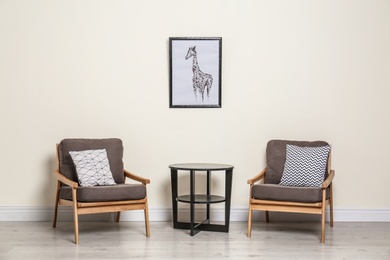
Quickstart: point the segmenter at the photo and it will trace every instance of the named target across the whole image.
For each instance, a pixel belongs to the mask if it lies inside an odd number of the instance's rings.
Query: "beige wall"
[[[389,171],[390,119],[390,1],[280,1],[216,0],[84,1],[22,1],[0,0],[0,161],[0,206],[52,206],[55,182],[51,175],[55,165],[55,143],[66,137],[118,137],[124,140],[126,168],[151,179],[149,194],[151,208],[167,208],[171,207],[170,192],[169,164],[179,162],[216,162],[233,164],[235,168],[233,186],[233,208],[246,207],[248,198],[247,179],[257,174],[264,165],[266,142],[272,138],[316,140],[323,139],[333,144],[333,167],[336,171],[335,188],[335,208],[352,209],[390,209]],[[169,109],[169,81],[168,38],[175,36],[218,36],[223,38],[223,101],[221,109]],[[214,189],[220,192],[222,184],[216,183]]]

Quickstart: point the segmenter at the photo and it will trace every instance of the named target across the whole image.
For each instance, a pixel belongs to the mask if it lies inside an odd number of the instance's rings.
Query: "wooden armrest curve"
[[[73,188],[77,188],[78,187],[78,183],[73,181],[66,177],[57,170],[54,170],[53,175],[54,173],[55,178],[59,181]]]
[[[263,179],[266,172],[266,168],[264,168],[261,172],[254,177],[248,180],[247,183],[251,185],[252,185],[256,182],[262,179],[262,177]]]
[[[140,182],[144,184],[149,184],[150,182],[150,180],[146,178],[141,177],[132,173],[129,171],[125,169],[124,172],[124,173],[126,177],[136,181]]]
[[[335,170],[330,170],[330,173],[329,173],[327,178],[324,181],[322,185],[322,187],[323,189],[328,187],[332,182],[335,176]]]

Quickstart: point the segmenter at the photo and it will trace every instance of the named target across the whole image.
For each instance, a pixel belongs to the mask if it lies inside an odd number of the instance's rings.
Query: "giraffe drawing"
[[[204,99],[204,95],[205,89],[207,94],[207,98],[209,98],[210,89],[211,89],[213,81],[213,78],[211,74],[208,74],[201,71],[198,64],[196,46],[192,46],[194,47],[189,47],[189,49],[186,56],[185,57],[186,60],[193,56],[192,72],[193,70],[193,90],[196,100],[197,98],[197,92],[199,91],[203,103]]]

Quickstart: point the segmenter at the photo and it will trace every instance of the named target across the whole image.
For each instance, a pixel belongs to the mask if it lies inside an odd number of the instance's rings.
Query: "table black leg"
[[[226,170],[225,191],[225,222],[226,232],[230,231],[229,230],[230,217],[231,199],[232,181],[233,170]]]
[[[211,172],[209,171],[207,171],[207,196],[211,195],[210,182],[211,184]],[[210,219],[210,205],[208,202],[206,205],[207,210],[206,217],[207,221],[211,220]]]
[[[195,234],[194,225],[195,227],[195,175],[194,170],[191,170],[190,173],[190,228],[191,236],[194,236]]]
[[[172,169],[171,170],[171,181],[172,197],[172,201],[173,219],[173,227],[176,228],[178,227],[178,220],[177,218],[178,214],[178,203],[176,199],[178,194],[178,183],[177,179],[178,175],[178,170]]]

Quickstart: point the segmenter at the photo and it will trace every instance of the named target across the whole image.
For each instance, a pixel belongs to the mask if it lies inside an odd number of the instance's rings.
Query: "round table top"
[[[173,164],[169,165],[169,168],[179,170],[195,170],[204,171],[211,170],[209,171],[222,170],[229,170],[234,168],[234,166],[226,164],[208,163],[180,163],[178,164]]]

